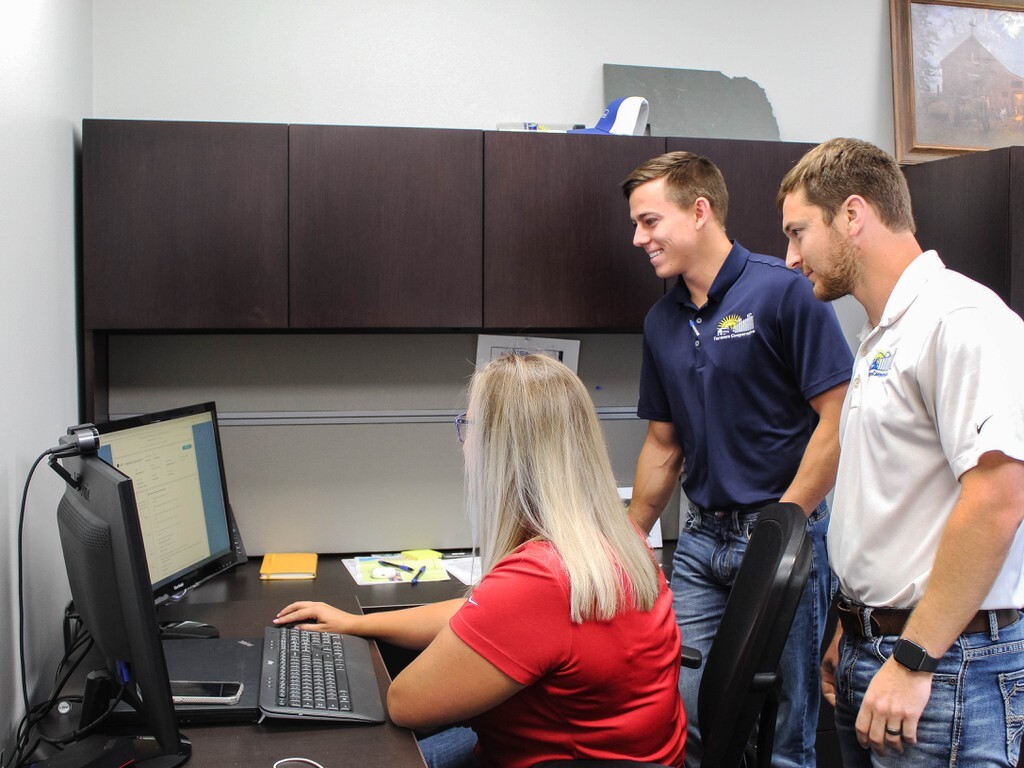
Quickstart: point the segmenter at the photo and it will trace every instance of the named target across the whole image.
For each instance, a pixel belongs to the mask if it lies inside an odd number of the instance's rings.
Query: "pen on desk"
[[[415,569],[407,565],[397,563],[382,559],[380,559],[376,562],[383,566],[395,568],[407,572],[414,572]]]
[[[416,584],[421,576],[423,575],[426,569],[426,565],[421,565],[420,567],[411,580],[411,584]]]
[[[689,319],[689,325],[695,336],[699,337],[700,333],[693,319]]]

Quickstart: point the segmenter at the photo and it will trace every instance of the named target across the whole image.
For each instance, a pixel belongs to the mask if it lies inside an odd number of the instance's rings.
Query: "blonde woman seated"
[[[446,765],[529,767],[545,759],[622,759],[682,766],[686,728],[678,688],[680,640],[667,583],[640,533],[628,520],[617,492],[602,433],[589,393],[574,373],[549,357],[505,355],[491,362],[473,377],[466,418],[456,421],[465,456],[468,505],[480,546],[484,577],[467,598],[392,612],[352,615],[321,603],[297,602],[284,608],[275,622],[375,638],[423,652],[395,678],[386,698],[390,718],[398,725],[424,730],[468,722],[474,731],[451,729],[421,741],[424,754]],[[472,737],[456,762],[444,762],[439,754],[462,749],[460,734]]]

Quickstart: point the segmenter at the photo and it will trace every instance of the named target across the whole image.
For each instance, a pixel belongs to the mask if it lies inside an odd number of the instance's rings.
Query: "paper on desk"
[[[423,573],[418,576],[417,582],[440,581],[449,580],[449,575],[438,559],[415,559],[406,557],[400,554],[380,555],[344,559],[343,563],[358,585],[370,585],[403,582],[411,582],[421,567],[425,567]],[[382,579],[372,576],[373,571],[382,567],[380,560],[407,566],[415,570],[407,571],[385,566],[391,575]]]
[[[454,558],[442,560],[442,563],[450,575],[467,585],[474,585],[480,581],[481,575],[481,557],[475,557]]]

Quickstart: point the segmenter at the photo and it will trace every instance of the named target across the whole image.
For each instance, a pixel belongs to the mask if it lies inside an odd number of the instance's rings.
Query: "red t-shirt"
[[[478,736],[478,753],[484,765],[525,768],[545,759],[625,759],[683,766],[686,724],[678,689],[680,658],[680,636],[673,612],[671,594],[662,574],[659,598],[651,612],[627,611],[607,622],[589,621],[577,625],[570,621],[568,577],[551,545],[545,542],[529,542],[501,561],[487,574],[449,624],[456,634],[480,655],[526,688],[470,722]]]

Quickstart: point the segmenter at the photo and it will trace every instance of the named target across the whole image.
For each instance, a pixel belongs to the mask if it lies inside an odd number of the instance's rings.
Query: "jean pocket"
[[[854,706],[854,692],[856,685],[856,670],[860,649],[859,643],[854,641],[845,632],[840,641],[840,649],[834,676],[837,701],[837,705],[844,704],[850,707]]]
[[[827,502],[823,501],[819,505],[808,517],[808,526],[814,525],[829,515],[829,509]]]
[[[868,641],[870,643],[873,655],[880,665],[885,663],[892,654],[894,647],[896,638],[889,636],[880,636]]]
[[[1006,728],[1006,743],[1007,757],[1011,765],[1016,766],[1018,762],[1022,738],[1024,731],[1024,670],[1015,672],[999,674],[998,678],[1004,705]]]

